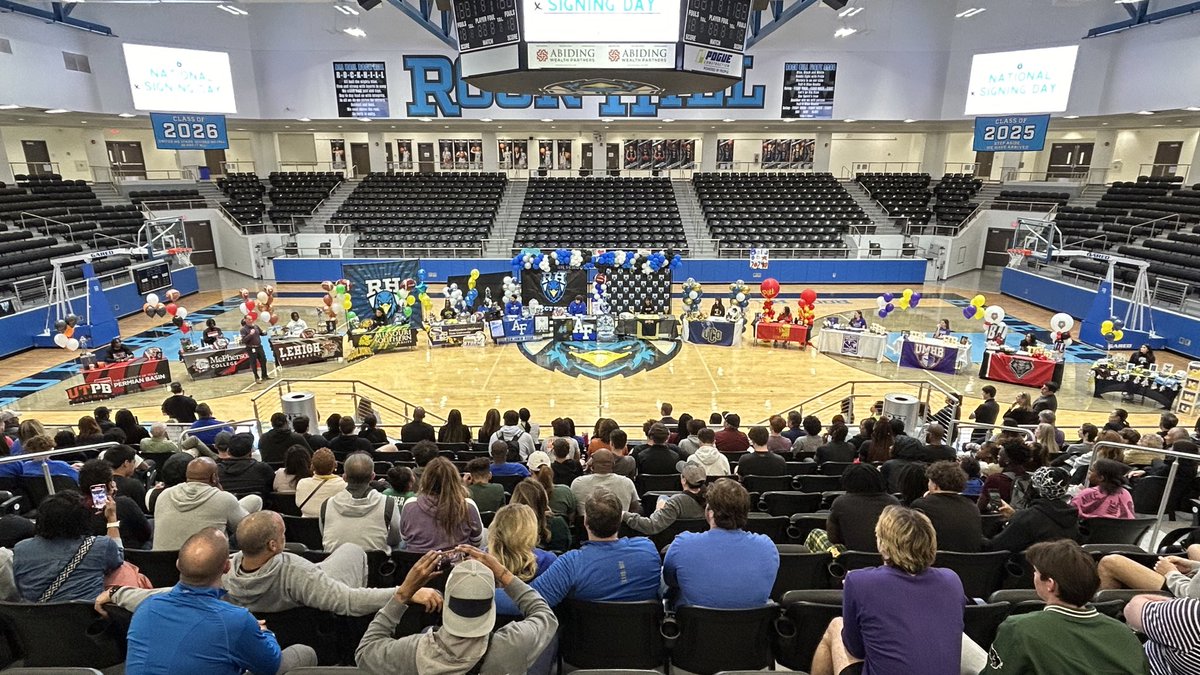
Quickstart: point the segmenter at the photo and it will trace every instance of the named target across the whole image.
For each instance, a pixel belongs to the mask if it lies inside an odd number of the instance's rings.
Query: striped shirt
[[[1141,618],[1143,630],[1149,639],[1145,644],[1145,651],[1149,661],[1152,675],[1170,675],[1190,673],[1200,673],[1200,600],[1189,598],[1181,598],[1167,601],[1149,602],[1143,606]]]

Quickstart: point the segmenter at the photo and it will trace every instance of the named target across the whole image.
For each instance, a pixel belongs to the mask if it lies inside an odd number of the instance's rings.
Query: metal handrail
[[[281,379],[272,386],[255,395],[251,400],[255,417],[262,418],[264,413],[260,411],[260,401],[265,397],[273,395],[277,397],[284,393],[290,393],[294,386],[310,387],[328,385],[350,385],[351,392],[335,391],[329,393],[333,396],[350,396],[352,400],[352,407],[357,410],[360,401],[365,401],[387,412],[398,415],[406,421],[411,421],[411,411],[419,406],[367,383],[356,380],[330,379],[313,380],[307,379]],[[426,417],[445,424],[445,418],[426,410]],[[389,398],[393,399],[402,405],[404,410],[397,410],[385,400]],[[374,394],[377,398],[367,397],[364,393]],[[365,392],[359,393],[358,388],[363,388]]]
[[[41,460],[44,478],[50,495],[56,494],[48,464],[45,460],[62,454],[74,454],[82,451],[104,449],[119,446],[117,442],[105,442],[67,448],[61,448],[40,452],[0,457],[0,464]]]
[[[781,411],[774,413],[758,423],[762,425],[768,424],[771,417],[777,415],[785,417],[792,411],[797,411],[802,415],[819,413],[833,406],[840,406],[843,400],[850,399],[851,407],[848,423],[854,423],[853,406],[856,386],[916,386],[920,394],[926,394],[926,388],[937,391],[948,397],[958,398],[962,394],[945,388],[934,382],[926,380],[855,380],[846,382],[810,397]],[[836,396],[837,400],[805,413],[804,406],[830,395]],[[846,387],[850,388],[849,394],[844,396],[833,394]],[[928,404],[927,397],[922,402]]]
[[[1026,427],[998,425],[994,424],[985,424],[976,422],[964,421],[955,421],[954,425],[960,429],[984,429],[993,431],[997,429],[1016,432],[1025,435],[1029,441],[1035,441],[1036,437],[1032,429]],[[990,432],[985,441],[990,440],[995,434]]]
[[[1149,448],[1142,446],[1106,441],[1099,441],[1094,444],[1088,466],[1089,473],[1097,457],[1098,450],[1103,447],[1113,447],[1125,450],[1134,450],[1154,453],[1180,459],[1187,459],[1200,463],[1200,455],[1179,452],[1174,450]],[[1178,462],[1172,462],[1166,478],[1166,485],[1157,510],[1156,519],[1149,542],[1153,544],[1161,530],[1161,521],[1166,509],[1178,468]]]
[[[1138,176],[1148,176],[1152,178],[1159,178],[1174,177],[1178,176],[1183,177],[1186,183],[1192,164],[1180,163],[1144,163],[1139,165]],[[1156,167],[1168,167],[1168,171],[1173,167],[1175,172],[1169,173],[1165,173],[1159,176],[1153,176],[1153,172]],[[1182,173],[1178,173],[1178,169],[1182,169]]]
[[[40,162],[18,161],[9,161],[10,170],[16,175],[25,175],[30,176],[47,175],[52,173],[61,175],[60,164],[55,161]],[[51,171],[35,171],[34,167],[42,168],[51,167]],[[23,170],[17,170],[22,166],[26,168]]]
[[[229,427],[235,427],[252,423],[261,436],[261,425],[258,419],[248,419],[229,422],[221,421],[213,424],[184,430],[180,435],[180,442],[189,436],[194,436],[196,432]]]

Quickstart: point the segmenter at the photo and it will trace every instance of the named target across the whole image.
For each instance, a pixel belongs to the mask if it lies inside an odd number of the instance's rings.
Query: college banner
[[[270,338],[269,342],[276,364],[283,367],[288,367],[321,362],[343,358],[343,341],[341,335],[313,335],[304,337],[292,338]]]
[[[778,342],[794,342],[804,345],[808,340],[808,331],[807,326],[797,324],[761,321],[755,324],[755,340]]]
[[[545,273],[538,269],[522,270],[521,276],[522,292],[522,300],[525,305],[532,299],[536,299],[541,305],[551,307],[566,307],[577,296],[589,297],[586,270],[563,270]]]
[[[549,338],[551,333],[549,317],[541,315],[532,318],[507,316],[488,322],[489,332],[493,340],[497,344],[528,342]]]
[[[478,293],[474,303],[468,309],[473,312],[485,306],[503,307],[503,279],[512,273],[496,272],[494,273],[481,273],[476,280],[476,289]],[[451,275],[446,277],[446,284],[457,284],[459,289],[463,291],[464,299],[468,289],[469,275]],[[441,310],[435,303],[435,310]]]
[[[979,373],[981,378],[1031,387],[1038,387],[1055,379],[1056,362],[1046,359],[1039,359],[1007,354],[990,350],[985,352]]]
[[[251,369],[250,357],[245,347],[238,345],[217,349],[204,349],[180,353],[180,358],[192,379],[213,378],[231,375]]]
[[[459,323],[455,322],[438,322],[429,324],[428,335],[430,346],[435,347],[462,346],[481,346],[485,343],[484,336],[486,325],[482,322]]]
[[[66,392],[69,404],[88,403],[111,399],[122,395],[152,389],[172,381],[168,361],[164,359],[139,360],[141,359],[83,370],[83,384],[69,387]]]
[[[737,343],[742,332],[742,323],[725,321],[687,321],[686,341],[697,344],[719,346],[732,346]]]
[[[386,322],[391,323],[397,315],[402,315],[404,310],[398,293],[402,288],[411,292],[418,282],[419,260],[389,260],[379,262],[342,265],[342,277],[350,282],[349,294],[352,304],[351,308],[360,320],[375,319],[375,308],[382,308]],[[422,308],[418,301],[411,305],[413,322],[419,322],[422,318]]]
[[[391,324],[367,331],[352,331],[346,335],[352,348],[346,356],[346,361],[353,361],[370,356],[375,354],[412,348],[417,345],[417,331],[408,324]]]
[[[901,366],[934,371],[950,374],[956,373],[956,361],[958,353],[958,348],[951,345],[905,339],[902,343],[900,362]]]

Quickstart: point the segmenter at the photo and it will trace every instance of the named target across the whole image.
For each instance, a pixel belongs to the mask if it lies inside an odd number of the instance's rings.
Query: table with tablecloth
[[[1093,382],[1093,395],[1097,398],[1103,398],[1103,394],[1117,392],[1130,397],[1152,400],[1167,409],[1171,408],[1181,388],[1179,378],[1139,369],[1136,374],[1127,369],[1101,369],[1092,370]]]
[[[879,362],[883,360],[887,344],[887,334],[873,333],[863,330],[848,330],[825,327],[817,335],[817,347],[820,352],[827,354],[835,354],[854,358],[869,359]]]
[[[936,339],[927,339],[906,337],[900,340],[900,350],[899,366],[933,371],[954,375],[957,371],[960,347],[956,344]]]
[[[310,335],[296,336],[273,336],[269,338],[269,343],[275,363],[283,368],[323,362],[342,358],[344,338],[342,334],[314,334]]]
[[[687,321],[685,325],[684,337],[687,342],[704,345],[721,346],[740,346],[744,325],[742,320],[734,322],[721,319],[705,319],[703,320]]]
[[[755,341],[769,341],[773,343],[783,343],[786,348],[788,342],[796,343],[802,347],[808,343],[808,327],[802,324],[761,321],[755,324]]]
[[[189,351],[181,351],[179,356],[192,379],[208,379],[232,375],[241,372],[249,371],[251,367],[250,355],[246,347],[239,345],[228,345],[220,347],[206,347]]]
[[[1048,382],[1056,382],[1061,383],[1063,379],[1064,361],[1038,358],[1021,353],[1011,353],[989,349],[984,352],[978,373],[979,378],[1037,388]]]
[[[162,358],[139,358],[131,360],[87,367],[82,371],[83,383],[68,387],[66,393],[69,403],[73,404],[94,402],[111,399],[123,395],[148,390],[171,382],[171,376],[167,360]]]

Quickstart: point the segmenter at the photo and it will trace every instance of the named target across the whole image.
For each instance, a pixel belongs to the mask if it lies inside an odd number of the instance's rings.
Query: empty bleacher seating
[[[1002,190],[997,198],[992,201],[992,208],[999,209],[1027,211],[1049,211],[1056,205],[1060,207],[1065,206],[1071,198],[1070,193],[1062,192],[1030,191],[1022,190]]]
[[[910,226],[925,226],[932,220],[933,212],[928,208],[933,195],[929,188],[931,179],[928,173],[860,173],[855,177],[873,199],[877,201],[889,216],[906,218]]]
[[[197,189],[172,189],[170,190],[146,190],[132,191],[127,194],[134,205],[146,204],[150,209],[172,209],[203,208],[207,207],[207,202]]]
[[[858,204],[831,173],[695,173],[692,181],[712,237],[719,240],[721,248],[745,248],[753,246],[769,246],[775,249],[801,249],[795,255],[845,257],[844,235],[853,227],[868,228],[872,223]],[[773,251],[772,255],[784,255],[783,251]]]
[[[481,240],[488,237],[507,183],[506,175],[498,172],[440,172],[435,174],[417,173],[372,173],[362,180],[329,220],[332,226],[346,224],[359,234],[355,255],[395,255],[397,250],[407,247],[453,249],[467,246],[478,247]]]
[[[529,181],[513,246],[535,246],[545,248],[612,248],[616,247],[670,249],[686,248],[686,238],[671,182],[665,178],[589,177],[585,178],[533,178]]]
[[[982,187],[983,181],[971,174],[947,173],[933,189],[936,201],[933,211],[937,226],[958,228],[978,207],[978,203],[971,200]]]
[[[344,172],[272,172],[269,176],[270,188],[268,194],[271,204],[267,212],[269,219],[274,223],[290,222],[293,217],[308,217],[331,193],[344,179]]]
[[[266,209],[263,199],[265,189],[257,175],[253,173],[232,173],[218,181],[218,186],[230,200],[220,203],[227,213],[243,225],[261,224],[263,215]]]

